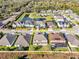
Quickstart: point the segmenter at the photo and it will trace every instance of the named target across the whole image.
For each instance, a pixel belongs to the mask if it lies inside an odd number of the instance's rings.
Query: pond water
[[[26,16],[21,20],[23,21],[32,20],[32,18]]]

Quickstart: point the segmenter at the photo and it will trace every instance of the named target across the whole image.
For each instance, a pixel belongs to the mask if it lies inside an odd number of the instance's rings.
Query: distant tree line
[[[75,1],[75,2],[72,0],[0,0],[0,20],[3,20],[4,18],[4,20],[10,16],[10,14],[11,16],[13,12],[19,12],[17,11],[26,12],[40,12],[42,10],[49,10],[47,9],[56,10],[60,10],[71,9],[79,15],[79,3]]]

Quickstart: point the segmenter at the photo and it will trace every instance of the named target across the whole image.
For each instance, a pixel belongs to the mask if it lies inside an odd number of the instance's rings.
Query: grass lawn
[[[34,51],[34,49],[33,45],[30,45],[29,47],[29,51]]]
[[[78,21],[75,20],[71,21],[73,24],[77,24],[77,22]]]
[[[23,13],[19,18],[17,21],[21,21],[24,17],[25,15],[29,15],[29,17],[33,19],[40,18],[46,18],[46,21],[51,21],[55,19],[51,16],[43,17],[39,16],[39,14],[35,12],[32,13]]]
[[[61,47],[63,48],[57,48],[51,49],[51,46],[50,45],[44,46],[40,46],[30,45],[29,50],[30,51],[69,51],[67,47],[65,48]]]
[[[0,46],[0,51],[14,51],[18,48],[14,46],[10,47],[4,46]]]
[[[49,45],[45,46],[40,46],[30,45],[29,50],[30,51],[51,51],[51,49]]]
[[[72,28],[66,28],[66,30],[73,31],[75,30]]]
[[[53,28],[53,30],[61,30],[61,28]]]
[[[43,32],[47,32],[47,29],[41,29],[38,31]]]
[[[79,47],[77,48],[74,49],[79,52]]]
[[[46,19],[46,21],[50,21],[54,20],[52,16],[47,16]]]
[[[34,19],[39,18],[40,18],[42,17],[37,14],[39,13],[34,12],[32,13],[30,13],[29,17]]]
[[[56,48],[52,51],[68,51],[68,48],[62,48],[64,47],[60,48]]]
[[[79,21],[75,22],[79,25]]]
[[[42,29],[38,30],[34,29],[33,32],[47,32],[49,30],[47,29]]]
[[[50,45],[46,45],[48,46],[43,46],[43,47],[38,50],[40,51],[51,51],[51,49]]]

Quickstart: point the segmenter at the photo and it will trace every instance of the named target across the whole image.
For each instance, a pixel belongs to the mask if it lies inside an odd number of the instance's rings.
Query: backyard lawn
[[[77,48],[74,49],[79,52],[79,47]]]
[[[29,17],[33,19],[40,18],[42,17],[37,14],[39,13],[33,12],[35,13],[30,13]]]
[[[51,16],[49,16],[43,17],[38,14],[39,13],[34,12],[32,13],[23,13],[19,18],[17,21],[21,21],[24,17],[25,15],[29,15],[29,17],[33,19],[42,18],[46,18],[46,21],[51,21],[55,19]]]
[[[13,46],[12,47],[0,46],[0,51],[13,51],[17,50],[17,47]]]
[[[46,21],[51,21],[55,19],[51,16],[47,16],[46,19]]]
[[[58,31],[62,29],[60,28],[53,28],[53,30],[54,30]]]
[[[45,46],[40,46],[30,45],[29,50],[30,51],[51,51],[51,49],[49,45]]]
[[[52,51],[68,51],[68,50],[67,46],[66,48],[61,47],[63,48],[56,48]]]
[[[70,22],[74,23],[72,24],[77,24],[78,21],[74,20]]]

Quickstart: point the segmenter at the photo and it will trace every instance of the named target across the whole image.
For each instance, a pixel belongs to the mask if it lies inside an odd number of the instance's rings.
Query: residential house
[[[46,10],[41,10],[39,15],[42,16],[46,16]]]
[[[79,40],[77,39],[79,39],[76,35],[72,34],[65,34],[65,38],[67,39],[70,46],[73,47],[79,47]]]
[[[36,28],[38,27],[41,28],[46,28],[45,20],[47,19],[43,18],[39,18],[38,19],[37,18],[35,22]]]
[[[68,14],[73,14],[73,11],[69,9],[64,12]]]
[[[21,47],[20,46],[24,47],[28,47],[29,46],[29,42],[31,38],[31,35],[30,34],[26,34],[26,36],[20,35],[18,37],[15,43],[15,46]]]
[[[70,26],[70,24],[69,24],[67,19],[62,16],[56,16],[55,18],[56,24],[57,22],[58,27],[62,28],[66,28]]]
[[[46,13],[46,11],[45,10],[41,10],[40,13]]]
[[[48,35],[45,33],[35,33],[33,40],[33,45],[40,45],[44,46],[47,45],[48,41],[46,36]]]
[[[15,34],[8,34],[10,33],[6,34],[0,39],[0,46],[12,46],[14,43],[17,37]]]
[[[54,28],[55,26],[55,25],[52,21],[48,21],[47,23],[47,27],[50,28]]]
[[[62,32],[61,34],[59,33],[49,33],[48,38],[50,43],[52,47],[66,47],[66,43],[65,38],[64,39]]]
[[[17,25],[14,23],[12,25],[13,28],[16,28]]]
[[[53,13],[52,10],[47,10],[47,13]]]
[[[13,25],[12,24],[13,28],[20,27],[33,28],[34,26],[34,20],[28,17],[24,17],[21,21],[17,22],[16,21]]]

